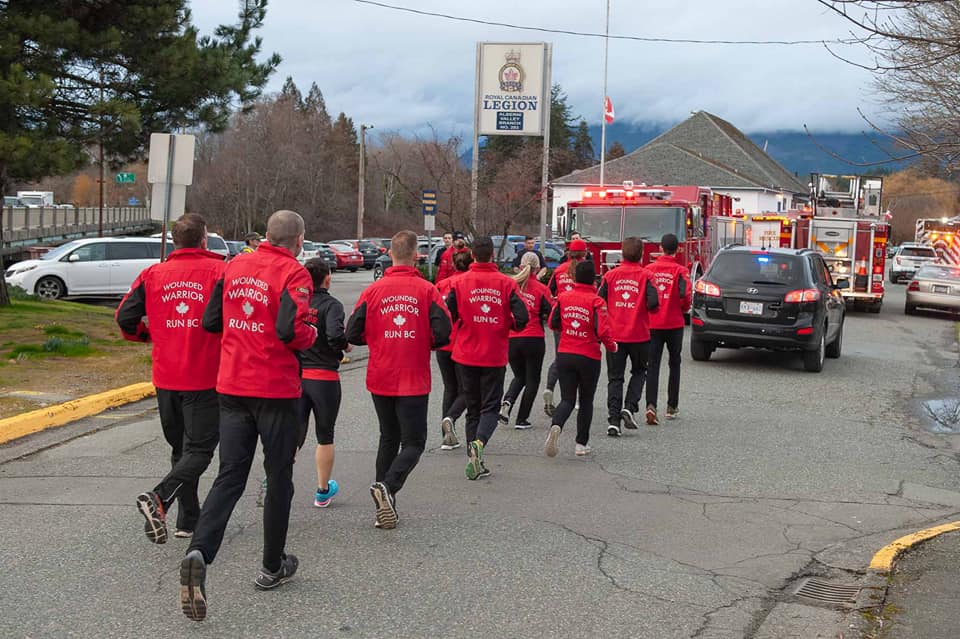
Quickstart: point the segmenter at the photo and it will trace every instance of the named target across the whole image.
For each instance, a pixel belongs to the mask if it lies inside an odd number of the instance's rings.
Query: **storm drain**
[[[806,578],[800,582],[799,588],[794,592],[796,596],[837,607],[848,608],[853,606],[861,588],[861,586],[837,584],[815,578]]]

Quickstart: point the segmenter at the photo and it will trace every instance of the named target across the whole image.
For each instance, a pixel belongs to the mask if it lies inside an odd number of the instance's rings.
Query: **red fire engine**
[[[955,266],[960,266],[960,218],[935,218],[920,219],[916,220],[916,228],[915,241],[921,245],[933,247],[937,252],[939,263]]]
[[[660,252],[659,240],[664,234],[674,233],[680,241],[678,256],[690,269],[691,277],[696,279],[704,272],[716,251],[727,242],[713,244],[711,240],[719,234],[734,240],[730,225],[718,224],[722,219],[731,222],[732,200],[730,196],[714,193],[710,188],[694,186],[636,186],[631,182],[625,182],[622,186],[588,187],[584,189],[580,200],[567,202],[567,232],[579,232],[593,254],[594,263],[600,266],[600,274],[614,267],[622,260],[622,238],[627,237],[641,237],[644,241],[643,265],[651,262]]]
[[[811,175],[813,214],[799,217],[794,223],[792,247],[817,249],[822,254],[835,279],[847,279],[851,284],[840,291],[845,300],[856,308],[864,308],[874,313],[879,313],[884,295],[884,274],[889,226],[880,209],[882,179],[878,177],[856,176],[838,176],[815,174]]]

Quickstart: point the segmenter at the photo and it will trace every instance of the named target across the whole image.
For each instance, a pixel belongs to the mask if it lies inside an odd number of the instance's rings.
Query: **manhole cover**
[[[852,607],[861,589],[861,586],[838,584],[815,578],[807,578],[802,580],[794,595],[838,607]]]

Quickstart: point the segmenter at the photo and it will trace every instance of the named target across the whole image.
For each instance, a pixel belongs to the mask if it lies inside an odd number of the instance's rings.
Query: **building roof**
[[[700,111],[628,155],[605,163],[605,182],[615,184],[628,180],[650,184],[691,184],[717,188],[782,190],[803,195],[809,190],[800,180],[784,168],[730,123],[705,111]],[[599,164],[554,180],[554,184],[599,184]]]

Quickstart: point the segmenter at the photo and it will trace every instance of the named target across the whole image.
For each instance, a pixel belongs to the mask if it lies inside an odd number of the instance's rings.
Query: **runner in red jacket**
[[[581,239],[578,233],[573,233],[578,236],[567,244],[565,260],[556,268],[548,284],[549,290],[554,299],[561,293],[572,290],[575,283],[575,269],[577,264],[587,259],[589,254],[586,243]],[[554,397],[554,392],[558,379],[556,356],[560,337],[558,332],[554,331],[555,358],[548,369],[547,382],[543,395],[545,414],[551,418],[555,410]]]
[[[588,454],[591,450],[588,444],[593,411],[593,401],[599,379],[601,367],[601,342],[609,352],[617,351],[617,344],[611,335],[606,304],[595,292],[593,286],[595,271],[593,261],[584,261],[576,265],[576,283],[573,290],[559,294],[550,317],[551,328],[560,332],[560,341],[557,358],[557,365],[561,390],[561,402],[555,412],[545,446],[545,454],[550,457],[556,456],[558,449],[558,439],[564,425],[573,411],[578,395],[580,400],[580,406],[577,417],[577,430],[575,454],[581,456]]]
[[[442,437],[441,450],[452,450],[457,448],[461,445],[456,435],[455,428],[455,421],[466,411],[466,402],[460,387],[456,369],[456,365],[452,358],[453,344],[456,338],[456,325],[453,325],[450,337],[450,343],[436,351],[436,357],[444,388],[442,402],[442,410],[441,431]],[[454,255],[455,274],[437,283],[437,289],[441,296],[445,300],[451,289],[454,282],[468,270],[473,261],[472,255],[468,250]]]
[[[455,281],[447,298],[447,304],[453,321],[458,324],[453,354],[467,407],[466,432],[469,460],[464,473],[471,480],[491,474],[483,462],[483,451],[497,426],[508,354],[508,342],[511,329],[521,330],[527,325],[528,315],[526,307],[519,297],[517,286],[513,279],[499,272],[497,265],[491,261],[493,257],[493,241],[485,236],[477,239],[472,249],[474,260],[468,272]]]
[[[159,545],[167,540],[166,514],[175,500],[179,503],[175,537],[189,537],[193,533],[200,511],[196,482],[209,465],[219,439],[219,403],[215,388],[220,356],[220,336],[208,333],[200,326],[203,310],[225,268],[224,257],[206,250],[206,222],[198,214],[185,214],[176,221],[172,232],[175,249],[164,262],[148,267],[137,278],[117,309],[116,318],[124,338],[133,341],[152,341],[153,383],[156,387],[161,428],[172,449],[172,469],[160,483],[137,497],[137,505],[146,520],[145,531],[149,540]]]
[[[647,382],[647,401],[646,420],[649,425],[658,425],[657,402],[660,367],[664,344],[669,353],[668,403],[666,414],[667,419],[675,419],[678,415],[682,344],[685,320],[684,315],[689,312],[692,302],[692,287],[687,268],[678,261],[676,255],[679,245],[678,238],[672,234],[666,234],[661,240],[662,255],[648,267],[653,275],[653,280],[659,296],[659,308],[650,315],[650,355]]]
[[[380,427],[380,437],[376,465],[376,480],[370,488],[376,508],[376,527],[384,529],[396,528],[398,520],[395,498],[423,453],[427,438],[427,417],[431,379],[430,351],[448,344],[451,323],[438,290],[420,275],[415,266],[417,257],[417,235],[410,231],[401,231],[392,237],[390,253],[394,266],[386,270],[382,278],[364,290],[347,324],[347,338],[350,343],[369,346],[366,386],[372,396]]]
[[[650,333],[648,311],[655,311],[659,305],[658,293],[652,282],[652,273],[640,264],[643,252],[643,241],[635,236],[623,239],[622,248],[623,260],[621,264],[604,275],[598,294],[607,302],[612,334],[618,345],[617,352],[606,352],[608,383],[607,396],[608,422],[607,435],[615,437],[621,436],[621,421],[627,429],[637,429],[636,414],[643,396],[649,352]],[[626,365],[629,358],[631,366],[630,379],[624,404],[623,391]]]
[[[453,235],[453,244],[441,253],[440,263],[435,280],[438,284],[445,279],[453,275],[456,271],[453,262],[453,256],[458,253],[468,251],[465,239],[462,233],[456,232]]]
[[[205,583],[206,567],[216,557],[233,510],[244,491],[259,439],[263,444],[267,485],[264,509],[264,538],[262,566],[254,582],[262,590],[278,587],[293,577],[299,564],[296,556],[285,552],[290,506],[293,494],[292,471],[299,438],[300,365],[295,352],[309,347],[316,341],[315,314],[309,306],[313,288],[311,277],[295,258],[303,249],[304,221],[293,211],[276,211],[267,221],[267,239],[252,253],[239,255],[230,261],[205,310],[202,323],[210,332],[222,332],[221,364],[217,384],[220,395],[221,444],[219,472],[204,503],[190,547],[180,566],[181,604],[183,612],[191,619],[201,621],[206,615]]]
[[[521,270],[514,278],[518,285],[519,294],[527,309],[529,321],[525,329],[511,331],[509,343],[509,363],[514,376],[501,404],[499,418],[502,423],[508,423],[513,404],[520,399],[515,428],[522,431],[531,427],[529,417],[540,382],[545,350],[545,338],[544,325],[549,316],[553,301],[549,288],[537,280],[536,275],[540,269],[540,257],[533,251],[524,254],[520,262]]]

